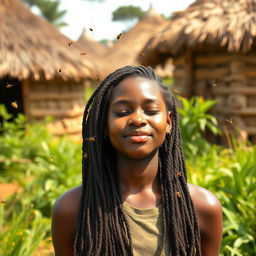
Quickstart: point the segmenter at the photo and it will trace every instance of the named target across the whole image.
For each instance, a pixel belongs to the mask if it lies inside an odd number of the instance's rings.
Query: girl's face
[[[107,132],[111,143],[118,153],[132,159],[143,159],[156,152],[164,141],[166,133],[170,132],[171,126],[171,113],[167,111],[166,105],[157,82],[141,77],[128,77],[119,83],[113,90],[110,98],[109,105],[107,123]]]

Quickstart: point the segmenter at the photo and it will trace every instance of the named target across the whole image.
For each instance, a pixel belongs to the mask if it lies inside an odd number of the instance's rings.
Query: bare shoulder
[[[207,256],[215,256],[219,255],[219,253],[222,237],[222,210],[221,203],[215,195],[209,191],[201,187],[192,184],[188,184],[189,191],[194,205],[197,217],[200,231],[201,235],[201,243],[202,255]]]
[[[75,187],[67,191],[58,198],[55,203],[53,207],[53,213],[60,214],[64,216],[67,215],[72,215],[76,214],[79,208],[82,191],[82,185]]]
[[[221,211],[221,204],[217,197],[211,192],[204,188],[196,185],[190,184],[188,184],[189,192],[195,207],[201,213],[210,213],[213,211]]]
[[[52,235],[53,243],[55,251],[55,255],[61,255],[66,256],[73,255],[73,247],[76,231],[77,221],[79,212],[80,202],[82,191],[82,186],[80,185],[69,190],[59,197],[56,201],[53,207],[52,218]]]

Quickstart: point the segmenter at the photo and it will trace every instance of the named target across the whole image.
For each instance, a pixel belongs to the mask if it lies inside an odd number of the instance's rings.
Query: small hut
[[[168,22],[151,7],[142,20],[137,23],[132,29],[127,32],[122,34],[116,43],[109,50],[105,56],[104,61],[102,67],[101,76],[103,77],[118,68],[122,67],[126,65],[139,65],[140,63],[137,58],[140,54],[143,59],[143,49],[149,39],[163,28]]]
[[[226,126],[228,122],[234,124],[240,128],[240,135],[244,138],[249,138],[251,141],[256,142],[256,18],[256,0],[200,0],[191,5],[184,11],[175,13],[169,25],[164,28],[161,32],[149,41],[148,50],[142,60],[143,64],[147,64],[154,65],[166,61],[169,57],[173,57],[174,69],[174,83],[177,89],[181,91],[182,95],[189,97],[193,95],[199,95],[209,98],[218,99],[218,102],[212,113],[217,117],[221,126]]]
[[[0,104],[5,104],[9,112],[16,114],[20,112],[24,113],[28,121],[39,120],[47,116],[51,116],[55,119],[49,124],[49,128],[55,135],[70,134],[76,134],[80,133],[81,127],[81,118],[83,114],[84,102],[84,81],[95,76],[95,67],[87,57],[83,55],[83,47],[78,43],[74,43],[69,39],[60,33],[49,23],[35,15],[25,6],[18,0],[0,0],[0,22],[1,26],[0,35]]]
[[[84,50],[83,53],[85,55],[93,62],[97,70],[102,70],[101,67],[105,65],[103,65],[105,56],[107,53],[109,49],[101,44],[101,43],[95,40],[89,35],[88,31],[84,28],[77,42],[82,46]],[[95,80],[91,83],[86,83],[86,87],[96,86],[95,85],[100,78],[100,72],[99,75],[92,80]]]
[[[82,32],[78,41],[84,48],[86,53],[90,54],[94,57],[95,56],[99,58],[105,56],[108,50],[108,48],[104,46],[99,42],[95,40],[89,35],[88,31],[84,28]]]

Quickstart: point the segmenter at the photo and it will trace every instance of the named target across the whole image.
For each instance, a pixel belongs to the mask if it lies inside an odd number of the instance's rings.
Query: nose
[[[131,126],[142,126],[146,125],[146,121],[145,116],[142,110],[136,110],[138,111],[134,111],[134,112],[130,117],[128,121],[128,125]]]

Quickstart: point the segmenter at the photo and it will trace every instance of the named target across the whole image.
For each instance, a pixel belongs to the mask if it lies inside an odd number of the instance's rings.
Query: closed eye
[[[114,114],[119,117],[120,116],[124,116],[129,114],[131,112],[127,110],[117,110],[113,112],[115,113]]]
[[[145,113],[148,115],[154,115],[159,113],[160,111],[157,109],[148,109],[150,110],[145,110]]]

